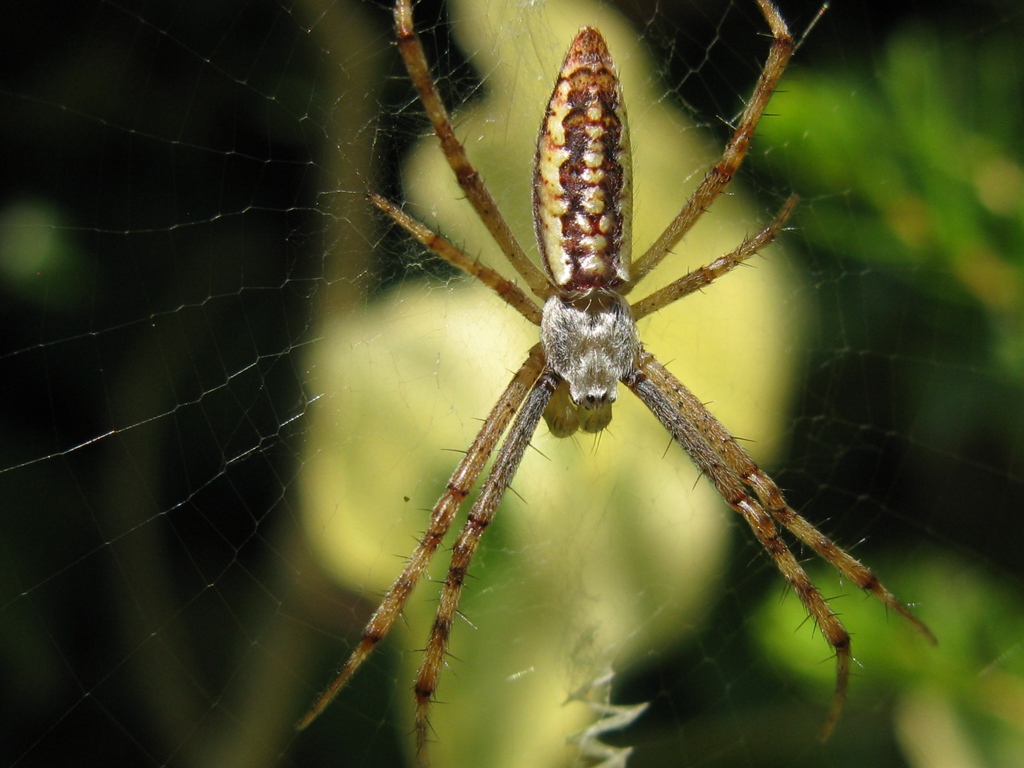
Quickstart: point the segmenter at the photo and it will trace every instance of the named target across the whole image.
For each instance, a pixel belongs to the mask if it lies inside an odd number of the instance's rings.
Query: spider
[[[529,260],[470,161],[438,93],[414,25],[411,0],[395,0],[394,19],[398,49],[461,190],[527,288],[541,301],[376,194],[370,200],[428,250],[480,281],[540,329],[540,337],[492,409],[431,512],[429,524],[403,570],[382,599],[346,663],[296,726],[301,731],[316,719],[389,632],[497,447],[496,457],[454,545],[437,612],[414,687],[416,746],[420,764],[426,764],[429,707],[436,691],[462,589],[474,553],[514,477],[541,417],[555,437],[600,432],[609,425],[620,381],[646,405],[730,507],[745,520],[836,653],[836,685],[822,737],[827,739],[838,720],[847,689],[852,659],[849,634],[780,535],[780,525],[840,573],[907,620],[933,644],[933,633],[864,566],[792,509],[777,486],[690,390],[642,347],[636,321],[706,287],[770,244],[785,226],[798,199],[789,197],[772,221],[731,251],[632,304],[625,297],[668,255],[728,185],[741,164],[758,123],[796,46],[787,26],[771,0],[756,0],[772,34],[771,48],[753,92],[721,156],[658,239],[631,264],[631,160],[622,93],[614,64],[599,30],[581,27],[566,54],[541,126],[533,173],[534,225],[544,271]]]

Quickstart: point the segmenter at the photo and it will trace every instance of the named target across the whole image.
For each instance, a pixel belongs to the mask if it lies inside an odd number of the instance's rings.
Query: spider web
[[[410,681],[435,607],[436,583],[420,585],[401,623],[321,720],[301,735],[292,726],[337,667],[413,543],[455,463],[536,333],[513,312],[424,255],[373,213],[365,192],[382,192],[501,269],[452,187],[392,46],[386,6],[364,2],[86,2],[8,7],[1,37],[6,165],[0,198],[4,408],[0,468],[0,661],[4,765],[409,765]],[[569,765],[581,750],[593,764],[632,746],[630,765],[1012,765],[1024,748],[1021,492],[1024,488],[1024,344],[1022,114],[1021,13],[1011,5],[923,5],[900,11],[860,1],[833,4],[798,53],[735,185],[651,279],[651,289],[730,248],[768,219],[792,190],[804,197],[792,230],[750,267],[644,322],[640,336],[763,461],[796,509],[872,567],[937,633],[936,650],[810,558],[806,566],[853,633],[857,668],[846,713],[831,743],[817,745],[834,679],[829,650],[742,522],[718,501],[638,403],[624,393],[611,428],[597,440],[554,441],[543,426],[476,560],[435,709],[436,765]],[[529,244],[529,143],[568,36],[557,24],[600,23],[624,72],[637,164],[637,248],[650,242],[717,154],[768,50],[755,4],[624,3],[580,10],[550,2],[498,4],[498,16],[426,2],[416,6],[418,27],[461,135],[524,244]],[[819,6],[801,2],[780,5],[796,32],[810,24]]]

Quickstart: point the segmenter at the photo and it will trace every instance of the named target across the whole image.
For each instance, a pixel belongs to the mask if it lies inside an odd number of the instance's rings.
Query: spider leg
[[[724,427],[682,383],[658,362],[652,359],[645,368],[645,372],[660,390],[670,393],[678,408],[689,414],[697,414],[696,427],[741,480],[752,488],[763,505],[776,521],[792,532],[799,540],[832,566],[842,576],[873,595],[888,608],[906,619],[933,645],[937,642],[931,630],[887,589],[869,569],[842,549],[788,505],[781,490],[764,471],[760,469],[749,454]]]
[[[417,705],[415,720],[418,759],[422,765],[426,765],[426,743],[429,730],[428,709],[437,686],[466,574],[478,544],[485,530],[492,522],[506,490],[512,481],[544,410],[560,379],[555,373],[548,371],[537,380],[525,401],[496,457],[492,468],[458,538],[453,546],[451,563],[441,592],[439,606],[415,684],[415,693]]]
[[[535,295],[545,300],[553,293],[553,288],[542,271],[531,262],[513,235],[496,202],[470,161],[463,145],[456,136],[450,117],[437,91],[420,41],[414,29],[411,0],[397,0],[394,10],[395,28],[399,49],[411,80],[414,84],[450,166],[467,198],[516,271],[525,281]]]
[[[514,283],[504,277],[499,273],[475,260],[448,240],[408,215],[399,207],[377,195],[371,193],[370,200],[396,223],[432,252],[453,266],[478,279],[490,288],[504,301],[519,312],[528,320],[539,326],[541,322],[541,310],[533,300]]]
[[[624,377],[623,381],[647,406],[729,505],[742,516],[783,575],[836,653],[836,683],[832,703],[822,738],[827,739],[839,717],[847,690],[852,659],[849,634],[784,541],[772,518],[746,488],[743,480],[720,453],[719,446],[711,441],[696,424],[711,417],[702,404],[696,413],[686,409],[691,404],[674,398],[672,390],[665,386],[665,378],[654,369],[656,363],[653,357],[645,353],[639,369]]]
[[[455,514],[472,489],[501,436],[547,364],[541,346],[537,344],[531,349],[527,358],[491,411],[477,436],[449,479],[446,489],[433,508],[429,524],[402,572],[392,585],[364,629],[361,640],[335,678],[296,725],[297,730],[303,730],[319,716],[393,626],[411,592],[425,572],[443,538],[449,529]]]
[[[761,249],[770,244],[785,225],[798,201],[798,196],[792,195],[784,204],[773,221],[730,253],[720,257],[706,266],[702,266],[634,304],[631,308],[634,318],[638,320],[661,309],[686,296],[703,288],[741,264]]]
[[[656,267],[710,206],[731,180],[744,158],[755,130],[792,54],[793,40],[785,22],[771,0],[757,0],[771,30],[773,38],[771,49],[754,91],[742,114],[740,120],[719,161],[706,175],[665,231],[633,266],[633,277],[621,293],[626,294],[652,270]]]

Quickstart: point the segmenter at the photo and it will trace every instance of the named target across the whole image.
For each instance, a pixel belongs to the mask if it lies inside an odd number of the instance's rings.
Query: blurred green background
[[[420,279],[364,201],[367,188],[397,196],[398,157],[422,128],[390,42],[387,11],[376,3],[63,2],[6,7],[0,37],[5,169],[0,179],[0,376],[6,397],[0,427],[0,708],[0,762],[10,765],[401,765],[408,724],[390,709],[409,689],[393,670],[400,648],[384,648],[325,727],[296,737],[290,727],[356,633],[372,595],[352,595],[318,577],[294,509],[308,380],[302,354],[324,318],[351,312],[400,279]],[[858,594],[834,602],[853,631],[859,660],[847,712],[830,744],[816,744],[834,671],[825,647],[754,542],[738,525],[725,591],[696,642],[653,653],[642,670],[621,670],[614,699],[652,706],[618,741],[637,747],[630,765],[1013,766],[1024,752],[1024,514],[1024,289],[1024,160],[1018,138],[1024,131],[1024,10],[1016,3],[834,2],[799,52],[740,176],[768,212],[795,190],[803,201],[786,240],[812,313],[784,460],[770,470],[797,508],[865,560],[930,623],[941,644],[932,650]],[[722,137],[757,74],[766,42],[753,4],[627,2],[620,4],[661,63],[664,91]],[[452,101],[472,95],[478,74],[449,42],[438,2],[416,7]],[[801,2],[780,5],[795,30],[808,25],[818,5]],[[815,578],[839,591],[831,574],[813,565]]]

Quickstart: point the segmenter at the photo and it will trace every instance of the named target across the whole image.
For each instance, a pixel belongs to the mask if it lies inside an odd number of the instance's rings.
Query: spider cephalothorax
[[[570,436],[578,427],[587,432],[597,432],[607,426],[611,419],[611,407],[617,397],[617,384],[624,376],[636,367],[640,352],[640,345],[635,322],[626,301],[618,294],[601,291],[592,291],[577,298],[552,297],[544,304],[541,338],[548,365],[561,378],[555,395],[543,414],[551,432],[560,437]]]
[[[779,488],[692,392],[641,346],[635,321],[711,284],[772,241],[788,220],[797,200],[790,198],[770,223],[732,250],[631,305],[624,297],[674,248],[727,186],[743,160],[756,127],[795,47],[789,30],[771,0],[756,0],[773,34],[770,52],[753,92],[718,162],[710,169],[659,238],[631,265],[631,184],[630,153],[621,87],[602,35],[593,28],[583,26],[569,48],[542,123],[534,171],[534,223],[543,263],[542,272],[525,255],[457,137],[429,72],[423,49],[413,28],[411,0],[395,0],[395,25],[399,50],[448,161],[466,197],[540,306],[527,292],[378,196],[370,197],[391,219],[440,257],[479,280],[540,329],[540,339],[499,398],[432,511],[427,530],[362,633],[362,638],[336,677],[299,723],[299,729],[311,724],[390,630],[500,441],[505,437],[452,550],[451,562],[415,686],[417,752],[425,764],[429,706],[435,692],[466,575],[477,545],[497,510],[543,415],[553,435],[565,437],[579,430],[596,433],[608,425],[620,382],[646,405],[730,507],[742,517],[799,598],[836,654],[836,685],[825,734],[835,725],[845,696],[852,660],[849,635],[781,536],[783,528],[848,579],[913,624],[932,643],[932,632],[865,567],[792,509]]]

